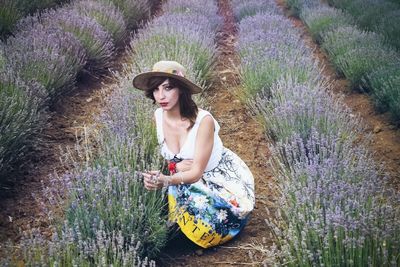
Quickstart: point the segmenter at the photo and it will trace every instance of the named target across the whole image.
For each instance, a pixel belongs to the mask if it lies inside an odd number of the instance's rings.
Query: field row
[[[318,0],[289,0],[287,5],[304,21],[313,37],[325,50],[339,75],[343,76],[350,81],[352,87],[356,90],[361,90],[370,94],[379,112],[389,112],[394,124],[400,124],[400,61],[399,44],[400,29],[398,25],[400,21],[400,6],[391,2],[370,0],[366,1],[344,1],[335,0],[327,1],[343,8],[337,9],[322,3]]]
[[[150,169],[161,169],[163,163],[160,158],[155,130],[151,120],[155,108],[142,93],[132,88],[132,78],[140,72],[147,71],[156,62],[163,59],[176,60],[186,66],[188,78],[206,88],[209,84],[210,72],[215,59],[216,49],[213,37],[222,20],[217,15],[217,7],[214,2],[200,3],[196,1],[185,1],[175,0],[164,4],[162,15],[154,19],[136,33],[136,37],[130,44],[131,48],[124,71],[116,76],[116,82],[113,86],[104,111],[98,118],[94,126],[86,130],[85,142],[78,148],[81,158],[72,164],[77,167],[69,173],[59,177],[53,177],[52,184],[44,189],[45,200],[42,207],[58,206],[64,215],[64,220],[60,223],[50,209],[46,211],[55,230],[52,241],[48,241],[33,229],[21,243],[20,256],[27,265],[96,266],[139,266],[154,265],[147,259],[155,258],[166,243],[168,230],[167,215],[164,211],[165,203],[164,192],[150,192],[144,189],[139,172]],[[197,102],[205,102],[199,98]]]
[[[54,10],[45,10],[41,13],[23,18],[18,24],[13,34],[4,44],[0,42],[0,108],[1,112],[0,129],[0,183],[7,173],[11,170],[15,162],[22,163],[28,146],[35,144],[35,135],[40,132],[46,123],[48,106],[56,105],[57,101],[62,101],[63,95],[75,89],[77,77],[86,74],[97,76],[106,74],[113,63],[116,50],[128,36],[129,32],[137,27],[139,22],[149,15],[150,9],[154,3],[146,0],[140,1],[114,1],[77,1]]]
[[[282,266],[394,266],[399,264],[400,244],[398,239],[400,228],[398,222],[400,214],[400,195],[386,186],[382,168],[374,161],[368,149],[369,144],[367,138],[363,138],[362,121],[343,105],[342,99],[332,94],[328,84],[312,55],[312,51],[304,43],[299,32],[293,27],[291,21],[284,16],[273,0],[261,4],[257,1],[236,0],[232,2],[239,21],[239,33],[238,50],[242,60],[242,73],[243,95],[250,107],[257,111],[260,121],[264,125],[267,136],[271,142],[273,174],[278,184],[280,195],[277,205],[276,219],[266,218],[269,225],[276,235],[276,246],[270,248],[268,264]],[[320,14],[315,9],[307,14],[316,16]],[[340,36],[335,39],[338,43],[346,40]],[[361,38],[363,45],[368,46],[369,42]],[[326,21],[328,17],[320,15],[321,21]],[[348,55],[342,60],[351,60]]]

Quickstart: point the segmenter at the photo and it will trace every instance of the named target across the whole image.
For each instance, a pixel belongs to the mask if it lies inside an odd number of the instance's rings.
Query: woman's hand
[[[150,171],[146,172],[142,172],[142,174],[144,177],[144,185],[147,190],[155,190],[159,189],[163,187],[164,183],[165,176],[158,171]]]
[[[176,165],[176,171],[179,172],[189,171],[191,169],[193,162],[193,160],[183,160],[179,162]]]

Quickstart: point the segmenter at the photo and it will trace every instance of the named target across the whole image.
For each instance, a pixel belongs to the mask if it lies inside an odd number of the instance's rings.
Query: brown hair
[[[194,126],[197,116],[198,108],[196,104],[191,97],[191,93],[189,89],[185,84],[176,79],[168,77],[169,78],[158,76],[149,79],[148,83],[148,87],[152,89],[146,91],[145,96],[153,100],[153,103],[155,103],[155,99],[153,93],[156,88],[160,85],[167,79],[169,80],[169,84],[174,88],[179,88],[179,98],[180,114],[183,118],[187,118],[190,122],[190,127],[189,125],[188,130]]]

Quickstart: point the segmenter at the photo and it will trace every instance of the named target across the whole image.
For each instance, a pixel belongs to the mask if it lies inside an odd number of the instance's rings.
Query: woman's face
[[[154,89],[153,94],[155,100],[160,106],[163,110],[170,110],[176,107],[177,105],[179,108],[179,89],[176,87],[172,87],[169,82],[169,78],[164,81],[158,87]]]

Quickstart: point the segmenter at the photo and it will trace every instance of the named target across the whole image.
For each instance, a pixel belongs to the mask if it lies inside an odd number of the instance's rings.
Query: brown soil
[[[307,28],[301,20],[295,17],[291,16],[284,0],[276,0],[277,4],[283,9],[285,13],[291,21],[293,26],[299,30],[304,41],[314,52],[314,56],[319,62],[325,76],[332,84],[331,90],[335,93],[345,95],[344,104],[348,106],[354,114],[358,114],[362,119],[365,128],[363,132],[364,136],[371,135],[371,150],[374,155],[376,161],[384,164],[384,168],[388,175],[391,184],[398,190],[400,190],[400,129],[391,124],[388,113],[381,114],[375,109],[372,100],[368,95],[352,90],[349,82],[345,79],[337,74],[334,67],[330,62],[328,56],[312,38]]]
[[[255,181],[256,206],[247,225],[239,236],[230,242],[214,248],[203,250],[192,244],[185,238],[181,236],[171,241],[158,263],[164,266],[236,266],[240,265],[261,266],[266,256],[261,252],[265,247],[272,244],[271,233],[264,220],[269,216],[265,208],[267,206],[272,210],[274,198],[272,194],[273,180],[268,165],[269,152],[267,143],[261,127],[250,115],[235,93],[238,88],[238,78],[237,67],[240,63],[234,47],[237,36],[232,10],[228,0],[218,1],[220,15],[224,18],[223,28],[216,34],[216,42],[219,50],[215,71],[215,80],[206,97],[211,107],[211,111],[221,126],[220,136],[225,146],[233,151],[243,159],[252,171]]]

